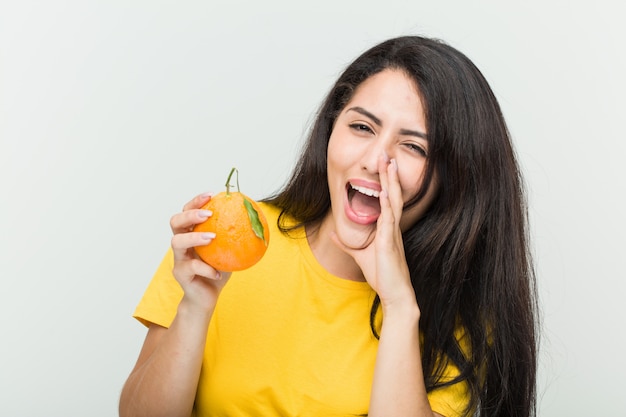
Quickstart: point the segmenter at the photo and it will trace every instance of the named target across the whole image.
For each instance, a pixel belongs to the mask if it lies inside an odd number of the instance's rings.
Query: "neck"
[[[336,245],[330,236],[334,231],[334,225],[332,221],[332,215],[328,214],[319,225],[311,227],[307,227],[306,234],[308,242],[313,254],[318,262],[329,272],[334,275],[341,278],[354,281],[366,281],[360,268],[353,258]]]

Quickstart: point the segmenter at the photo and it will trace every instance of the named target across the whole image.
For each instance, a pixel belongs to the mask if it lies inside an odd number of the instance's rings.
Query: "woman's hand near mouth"
[[[368,246],[362,249],[350,249],[341,244],[336,236],[332,236],[336,244],[355,259],[370,286],[374,289],[380,298],[383,316],[371,394],[369,412],[369,416],[406,415],[409,410],[411,415],[428,416],[436,416],[430,408],[425,387],[421,359],[419,337],[419,321],[420,313],[411,282],[405,256],[400,225],[404,205],[396,161],[381,155],[378,162],[380,182],[382,187],[380,195],[381,214],[378,219],[374,239]]]
[[[380,198],[381,213],[376,224],[375,237],[369,245],[361,249],[355,249],[349,248],[340,242],[336,235],[332,236],[335,244],[355,259],[368,283],[377,293],[380,298],[383,309],[395,303],[404,302],[416,303],[408,268],[405,257],[401,230],[399,225],[403,210],[404,203],[398,175],[398,168],[395,160],[391,160],[385,155],[381,155],[378,161],[380,182],[382,187]]]

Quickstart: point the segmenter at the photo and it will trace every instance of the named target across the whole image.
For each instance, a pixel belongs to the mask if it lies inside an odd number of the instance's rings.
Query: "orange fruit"
[[[230,192],[230,181],[233,174],[237,170],[233,167],[226,183],[226,191],[213,196],[202,208],[207,210],[211,210],[213,214],[205,222],[195,225],[193,232],[214,232],[216,236],[209,244],[195,247],[195,251],[201,259],[219,271],[232,272],[246,269],[257,263],[266,252],[269,242],[269,231],[267,221],[258,203],[248,197],[239,191],[238,178],[237,182],[237,191]]]

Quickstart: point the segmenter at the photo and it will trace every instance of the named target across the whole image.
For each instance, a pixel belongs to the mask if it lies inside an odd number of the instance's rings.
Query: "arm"
[[[374,378],[371,395],[369,417],[393,415],[414,416],[441,416],[431,410],[426,393],[421,362],[418,325],[420,312],[417,304],[408,302],[404,305],[388,306],[383,309],[383,320],[374,374]]]
[[[208,320],[196,317],[181,304],[176,317],[169,329],[156,325],[151,325],[136,365],[129,377],[123,389],[120,400],[120,417],[131,416],[190,416],[194,400],[202,361]]]
[[[204,234],[189,232],[194,225],[205,220],[211,214],[198,209],[211,197],[207,196],[198,196],[184,207],[183,212],[172,217],[171,226],[174,233],[172,244],[174,255],[174,262],[173,274],[183,289],[184,295],[178,307],[177,314],[169,328],[151,324],[137,362],[123,388],[120,399],[119,411],[120,417],[143,416],[166,416],[170,417],[183,416],[187,417],[191,414],[203,359],[207,330],[218,297],[228,278],[228,274],[221,274],[195,256],[193,246],[210,243],[212,236]]]

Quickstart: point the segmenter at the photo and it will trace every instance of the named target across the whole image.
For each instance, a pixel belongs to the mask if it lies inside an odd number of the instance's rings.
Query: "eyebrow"
[[[376,125],[381,126],[383,125],[381,120],[370,112],[363,108],[359,106],[355,106],[348,109],[347,111],[354,111],[363,115],[371,119]],[[400,132],[401,135],[408,135],[418,137],[426,140],[428,139],[426,133],[420,131],[405,129],[401,129]]]

